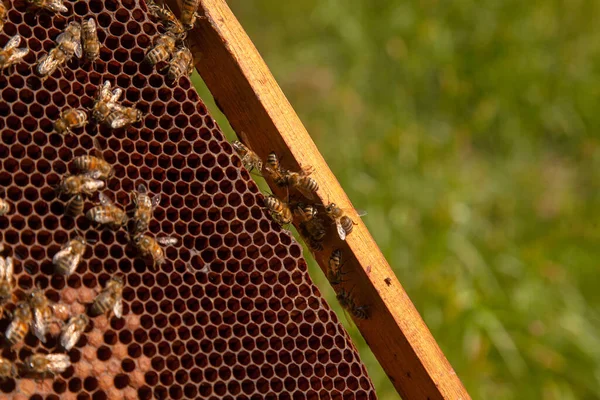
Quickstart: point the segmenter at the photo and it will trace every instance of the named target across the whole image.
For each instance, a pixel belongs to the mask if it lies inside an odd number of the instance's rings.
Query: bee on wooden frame
[[[286,225],[291,223],[293,219],[292,211],[287,203],[283,201],[272,195],[265,197],[264,202],[266,208],[270,211],[272,216],[275,221],[281,225]]]

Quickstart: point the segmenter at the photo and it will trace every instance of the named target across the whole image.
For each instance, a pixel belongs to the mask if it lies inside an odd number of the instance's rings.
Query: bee
[[[334,220],[338,234],[341,240],[345,240],[346,236],[351,233],[353,229],[354,223],[351,218],[346,215],[345,212],[334,203],[330,203],[329,205],[325,206],[325,211],[328,216]]]
[[[99,196],[100,204],[92,208],[86,213],[86,217],[91,221],[101,224],[106,225],[112,229],[118,229],[127,222],[127,216],[124,210],[120,207],[114,204],[107,196],[100,192]]]
[[[133,240],[142,258],[149,256],[153,259],[153,269],[156,270],[157,265],[160,266],[166,262],[164,251],[161,245],[173,245],[177,243],[177,238],[169,237],[154,238],[148,235],[136,235]]]
[[[170,33],[174,36],[182,39],[185,37],[186,31],[185,29],[179,20],[167,6],[161,6],[157,5],[154,1],[148,1],[148,8],[150,15],[160,20],[167,30]]]
[[[42,343],[46,343],[46,335],[49,325],[54,321],[53,312],[53,306],[40,288],[35,288],[30,294],[28,300],[30,306],[33,314],[33,318],[31,327],[34,334]]]
[[[300,220],[300,222],[298,226],[300,234],[304,237],[307,243],[312,250],[321,251],[323,248],[321,243],[326,235],[326,231],[321,221],[316,218],[317,210],[313,205],[304,205],[300,204],[294,211],[294,214],[298,216]]]
[[[292,222],[293,217],[292,212],[288,204],[282,201],[275,196],[271,195],[272,196],[267,196],[264,200],[265,207],[271,212],[273,219],[281,225],[286,225]]]
[[[193,58],[191,51],[186,47],[181,47],[176,50],[168,64],[167,78],[171,81],[174,82],[178,81],[183,75],[187,74],[188,76],[191,75],[194,69]]]
[[[2,2],[0,2],[0,31],[2,31],[8,12],[8,11],[4,3]]]
[[[95,179],[105,180],[111,177],[114,173],[113,167],[107,162],[103,158],[100,144],[96,138],[93,139],[95,148],[94,149],[96,156],[88,155],[79,156],[74,159],[74,165],[81,173],[90,178]]]
[[[327,277],[329,282],[334,285],[340,284],[342,281],[342,274],[343,276],[341,260],[342,258],[342,253],[340,249],[334,249],[329,259],[328,267],[327,272]]]
[[[312,172],[312,168],[305,168],[300,172],[291,172],[281,167],[279,160],[275,152],[271,152],[266,159],[265,170],[277,186],[288,186],[296,189],[308,199],[314,199],[314,193],[319,189],[318,182],[309,176]]]
[[[154,66],[161,62],[166,61],[170,58],[176,47],[177,38],[171,34],[167,33],[158,37],[154,46],[146,55],[145,60],[147,62]]]
[[[157,194],[151,198],[148,194],[148,189],[144,184],[140,184],[137,189],[137,191],[132,194],[133,198],[133,202],[136,206],[134,214],[134,236],[146,230],[152,217],[152,213],[154,209],[160,202],[160,194]]]
[[[143,119],[143,113],[139,110],[134,107],[128,107],[116,106],[106,117],[104,121],[105,125],[106,125],[112,129],[117,129],[139,122]]]
[[[68,11],[67,7],[63,4],[63,0],[27,0],[31,3],[40,8],[53,12],[59,12],[63,13]]]
[[[21,41],[21,37],[18,33],[11,38],[0,52],[0,70],[8,68],[19,63],[29,52],[29,48],[17,48]]]
[[[0,358],[0,381],[17,375],[17,371],[13,363],[8,359],[1,357]]]
[[[65,350],[69,350],[76,345],[87,326],[89,322],[89,318],[86,314],[82,314],[76,317],[72,317],[67,324],[62,329],[60,341],[61,345]]]
[[[124,284],[123,278],[119,276],[113,276],[107,283],[105,287],[96,297],[90,308],[90,312],[92,316],[97,316],[105,313],[106,312],[112,313],[118,318],[122,318],[122,295]]]
[[[13,314],[13,318],[5,333],[5,337],[10,345],[14,345],[22,341],[29,330],[29,325],[30,327],[33,318],[30,306],[27,302],[24,301],[17,304],[16,308]]]
[[[66,204],[64,214],[71,217],[76,217],[82,213],[85,205],[84,199],[81,194],[77,194],[70,199]]]
[[[85,110],[79,109],[68,108],[62,111],[61,111],[59,119],[55,121],[54,126],[56,132],[62,135],[73,134],[72,129],[76,128],[80,128],[84,126],[87,122],[87,114]]]
[[[66,63],[74,56],[81,58],[82,54],[81,35],[81,27],[79,23],[75,22],[71,22],[65,29],[56,39],[57,47],[53,48],[49,53],[42,56],[38,62],[36,72],[45,79],[50,76],[61,66]]]
[[[252,171],[254,169],[258,170],[259,172],[262,171],[263,166],[263,162],[257,154],[246,146],[241,142],[236,140],[232,142],[232,146],[239,155],[244,166],[248,171]]]
[[[77,236],[76,238],[71,240],[62,247],[53,257],[53,264],[57,273],[64,275],[69,275],[74,272],[81,261],[86,249],[87,242],[83,237]]]
[[[190,30],[194,27],[197,17],[197,12],[199,4],[199,0],[183,0],[180,19],[182,24],[186,30]]]
[[[103,122],[115,110],[120,110],[121,106],[118,102],[123,92],[121,88],[115,88],[111,93],[111,84],[109,81],[105,81],[103,85],[99,89],[92,110],[92,118],[99,122]]]
[[[279,159],[275,152],[271,152],[267,157],[265,165],[265,170],[274,182],[276,184],[279,186],[285,185],[285,179],[284,175],[286,171],[280,166]]]
[[[10,204],[7,200],[0,198],[0,217],[9,213],[11,208],[10,205]]]
[[[100,42],[98,38],[96,22],[93,18],[89,18],[87,21],[83,21],[81,25],[81,39],[83,47],[83,52],[85,57],[88,61],[93,62],[99,57],[100,51]]]
[[[364,320],[369,318],[369,310],[368,306],[356,306],[355,302],[350,293],[345,291],[345,289],[341,289],[336,297],[341,306],[353,316],[358,319]]]
[[[63,372],[72,365],[68,354],[33,354],[25,359],[25,368],[28,372],[36,374],[44,375],[48,374],[53,375],[59,374]]]
[[[7,258],[0,257],[0,319],[4,313],[4,305],[8,302],[12,300],[14,286],[15,280],[13,275],[14,271],[14,266],[12,257],[5,257]]]
[[[59,184],[58,189],[57,189],[59,193],[69,195],[71,196],[81,194],[91,196],[95,192],[103,188],[105,184],[103,181],[91,178],[84,175],[65,175]]]

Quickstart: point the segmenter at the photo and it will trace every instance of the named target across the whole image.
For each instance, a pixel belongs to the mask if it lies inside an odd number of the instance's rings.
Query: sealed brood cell
[[[0,37],[0,47],[17,31],[31,51],[13,74],[0,74],[0,186],[6,189],[2,195],[13,207],[12,212],[0,218],[0,239],[10,254],[21,257],[14,270],[20,297],[39,285],[50,299],[65,303],[71,314],[81,313],[111,277],[121,273],[125,278],[123,319],[95,317],[77,344],[68,353],[74,365],[58,376],[39,382],[22,377],[0,381],[2,397],[41,399],[136,399],[224,398],[235,399],[282,398],[299,399],[375,398],[373,387],[349,337],[310,280],[297,242],[270,220],[262,208],[262,197],[186,77],[170,87],[161,73],[141,61],[162,28],[147,17],[145,4],[139,0],[113,0],[65,1],[69,16],[27,13],[28,2],[16,0],[9,5],[8,20]],[[151,236],[174,235],[179,243],[165,249],[168,262],[155,272],[138,256],[125,231],[99,230],[82,215],[74,219],[64,215],[64,201],[56,196],[55,187],[65,173],[74,173],[72,160],[93,150],[93,136],[104,146],[103,157],[114,166],[115,174],[107,183],[106,193],[118,204],[131,210],[130,194],[143,182],[152,194],[161,193],[161,200],[148,229]],[[146,114],[143,122],[114,132],[91,123],[67,137],[53,133],[53,123],[65,107],[90,109],[98,87],[106,80],[123,89],[125,105],[134,104]],[[96,18],[101,46],[100,58],[92,64],[75,59],[43,82],[33,72],[33,64],[55,45],[54,40],[70,21],[91,18]],[[78,229],[91,244],[74,274],[66,277],[53,274],[52,256],[73,236]],[[32,353],[59,351],[56,337],[43,344],[30,333],[23,344],[14,348],[3,347],[1,355],[19,363]],[[4,332],[10,320],[0,320],[0,330]],[[92,207],[94,201],[86,201],[85,211]]]

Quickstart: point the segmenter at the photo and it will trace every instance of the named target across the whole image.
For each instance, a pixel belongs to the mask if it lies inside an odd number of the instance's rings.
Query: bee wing
[[[74,52],[77,57],[77,58],[81,58],[83,54],[83,52],[81,42],[77,41],[74,46]]]
[[[122,316],[123,307],[122,298],[120,295],[116,300],[114,305],[113,307],[113,311],[114,315],[118,318],[121,318]]]
[[[129,119],[121,113],[119,116],[111,121],[110,126],[111,129],[116,129],[121,128],[125,126],[129,123]]]
[[[355,210],[359,217],[360,217],[364,216],[368,214],[367,211],[361,209],[357,209]]]
[[[60,342],[61,345],[64,349],[69,350],[75,345],[78,340],[80,336],[76,330],[75,318],[72,318],[69,322],[63,329],[61,333]]]
[[[101,87],[99,91],[99,95],[98,96],[99,100],[106,101],[110,100],[111,93],[110,91],[111,85],[110,81],[105,81]]]
[[[72,256],[69,264],[69,268],[68,273],[69,275],[75,272],[76,269],[81,260],[81,255],[79,254],[75,254],[73,255]]]
[[[123,92],[121,88],[116,88],[112,91],[112,95],[111,95],[109,100],[108,101],[109,103],[113,103],[117,102],[120,98]]]
[[[21,36],[18,34],[17,34],[11,38],[7,43],[3,49],[4,51],[9,50],[15,48],[20,44],[21,40]]]
[[[315,196],[313,192],[301,186],[297,185],[294,187],[305,197],[310,200],[314,200],[315,198]]]
[[[157,243],[167,246],[174,245],[178,243],[178,239],[174,237],[168,236],[169,237],[164,237],[156,238]]]
[[[161,198],[161,196],[160,194],[156,194],[152,199],[151,201],[152,203],[152,208],[153,208],[157,207],[160,202]]]
[[[97,32],[97,28],[95,20],[93,18],[89,18],[87,22],[87,29],[83,30],[83,31],[86,36],[89,35],[91,38],[91,36],[95,36]]]
[[[67,369],[71,364],[69,355],[65,354],[47,354],[46,359],[51,362],[48,367],[51,370],[55,372],[61,372]]]
[[[66,6],[59,1],[56,1],[48,5],[48,7],[51,11],[56,12],[67,12],[68,10]]]
[[[55,57],[53,50],[51,52],[42,56],[39,61],[37,65],[37,70],[38,74],[43,75],[48,74],[51,70],[55,68],[58,62]]]
[[[42,312],[38,309],[34,309],[33,312],[34,316],[33,320],[32,329],[35,336],[43,343],[47,342],[45,336],[46,334],[46,326],[44,318]]]
[[[103,193],[99,193],[99,200],[101,205],[105,206],[109,206],[114,205],[114,204],[110,198]]]
[[[341,223],[338,218],[337,220],[336,218],[336,228],[339,236],[342,241],[344,241],[346,238],[346,232]]]
[[[93,138],[94,150],[94,155],[100,159],[104,160],[103,153],[103,149],[100,143],[96,137]]]

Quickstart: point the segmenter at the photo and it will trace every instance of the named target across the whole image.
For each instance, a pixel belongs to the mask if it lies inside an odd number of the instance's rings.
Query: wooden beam
[[[290,170],[297,170],[303,166],[313,166],[315,170],[312,176],[321,184],[318,193],[321,202],[334,201],[341,207],[350,211],[349,215],[357,224],[345,242],[340,241],[333,232],[324,243],[324,251],[314,254],[319,264],[325,271],[332,249],[341,248],[345,262],[344,269],[350,271],[345,277],[345,286],[353,291],[357,303],[370,306],[371,316],[369,320],[355,322],[372,350],[403,399],[470,399],[468,394],[398,280],[325,161],[255,47],[224,0],[200,0],[199,13],[202,17],[188,35],[189,45],[197,60],[196,67],[236,133],[245,132],[247,145],[263,158],[272,151],[283,157],[283,165]],[[165,1],[178,16],[181,0]],[[275,193],[282,193],[273,187]]]

